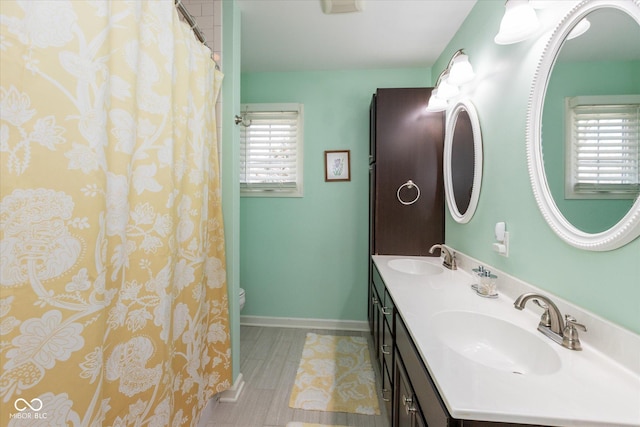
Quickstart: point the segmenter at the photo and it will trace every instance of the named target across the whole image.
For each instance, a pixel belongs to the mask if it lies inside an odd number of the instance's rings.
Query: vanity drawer
[[[456,420],[452,419],[440,397],[423,363],[417,350],[414,345],[401,317],[398,315],[396,318],[396,346],[399,354],[402,360],[408,377],[426,421],[429,427],[447,427],[456,425]]]

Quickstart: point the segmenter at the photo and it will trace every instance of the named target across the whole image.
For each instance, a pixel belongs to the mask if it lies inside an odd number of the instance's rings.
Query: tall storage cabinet
[[[427,113],[426,108],[432,88],[402,88],[398,89],[378,89],[372,99],[370,111],[370,255],[405,255],[428,256],[431,245],[444,242],[444,192],[443,171],[444,113]],[[376,366],[381,378],[381,395],[392,425],[398,427],[403,424],[396,409],[403,376],[398,371],[394,349],[394,339],[396,331],[395,306],[370,258],[369,295],[368,314],[375,347]],[[407,419],[417,423],[418,418],[413,416]]]
[[[427,112],[426,108],[432,89],[428,88],[377,89],[371,104],[370,157],[370,254],[389,255],[406,255],[429,256],[428,251],[433,244],[444,243],[444,190],[443,175],[444,113]]]

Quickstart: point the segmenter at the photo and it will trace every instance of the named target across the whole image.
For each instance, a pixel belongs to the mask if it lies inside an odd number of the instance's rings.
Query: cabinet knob
[[[384,344],[380,346],[380,351],[381,349],[382,354],[387,355],[391,354],[392,353],[388,350],[385,349],[391,346],[388,346],[390,345]]]
[[[408,415],[411,413],[416,412],[416,409],[413,403],[413,399],[411,398],[407,398],[407,397],[403,395],[402,397],[403,405],[405,408],[406,414]]]

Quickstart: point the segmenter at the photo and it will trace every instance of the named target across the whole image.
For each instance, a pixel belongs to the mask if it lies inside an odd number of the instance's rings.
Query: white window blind
[[[570,138],[568,157],[566,197],[571,198],[635,198],[640,190],[640,96],[571,97],[567,101]]]
[[[240,174],[241,192],[244,195],[282,197],[302,197],[302,140],[303,106],[299,104],[248,104],[242,106],[244,123],[241,127]]]

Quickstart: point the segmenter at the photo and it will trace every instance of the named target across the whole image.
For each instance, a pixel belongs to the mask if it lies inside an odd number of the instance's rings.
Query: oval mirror
[[[568,244],[581,249],[600,251],[616,249],[640,236],[640,199],[638,189],[639,154],[637,105],[640,98],[640,5],[634,2],[596,1],[579,3],[572,9],[554,31],[541,57],[531,90],[527,123],[527,153],[531,184],[539,208],[552,230]],[[629,121],[623,117],[629,109],[636,109],[635,132],[630,131]],[[587,31],[578,36],[579,28],[588,27]],[[635,152],[627,148],[636,146]]]
[[[475,212],[479,198],[482,176],[482,168],[483,164],[482,155],[483,150],[480,125],[476,110],[471,101],[463,100],[458,102],[449,110],[446,120],[443,167],[446,199],[450,213],[454,220],[460,223],[466,223],[471,219]]]

